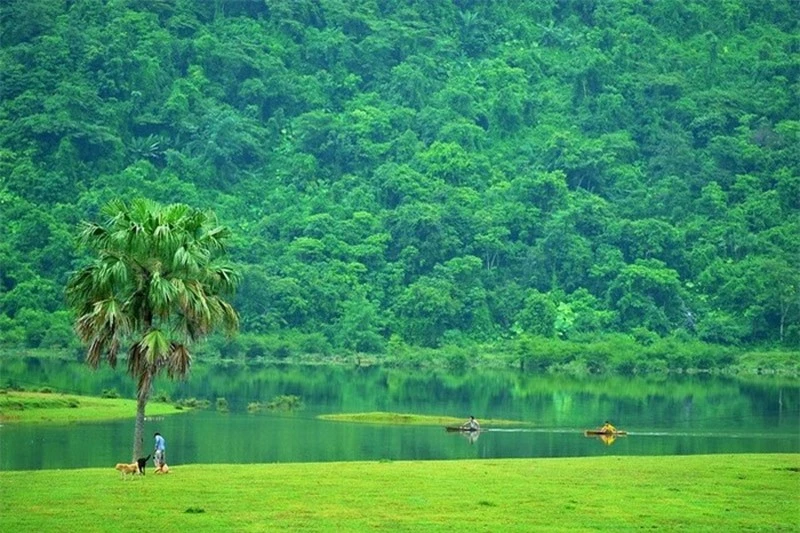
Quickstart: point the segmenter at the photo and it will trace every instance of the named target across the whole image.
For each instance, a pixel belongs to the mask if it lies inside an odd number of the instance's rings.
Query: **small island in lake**
[[[369,412],[365,413],[346,413],[317,415],[319,419],[335,421],[393,425],[451,426],[463,423],[467,417],[461,417],[424,415],[384,412]],[[491,426],[524,426],[528,427],[534,425],[529,422],[500,419],[481,419],[481,424]]]

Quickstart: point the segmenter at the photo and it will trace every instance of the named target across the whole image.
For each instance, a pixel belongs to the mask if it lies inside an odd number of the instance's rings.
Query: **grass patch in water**
[[[325,420],[377,424],[397,425],[456,426],[465,423],[466,419],[446,416],[437,416],[382,412],[368,412],[366,413],[346,413],[318,415],[317,418]],[[507,427],[512,426],[532,426],[527,422],[499,419],[479,419],[482,427],[492,426],[496,427],[501,426]]]
[[[136,401],[131,399],[115,398],[105,398],[45,392],[0,391],[0,423],[69,423],[134,418],[136,413]],[[149,402],[147,408],[147,416],[160,416],[182,412],[173,405],[156,402]]]
[[[0,531],[189,531],[453,531],[466,526],[483,531],[621,531],[645,529],[691,531],[796,531],[800,503],[800,454],[727,454],[699,456],[643,456],[537,459],[303,463],[239,465],[175,465],[168,475],[150,475],[122,481],[111,464],[107,468],[0,472]]]

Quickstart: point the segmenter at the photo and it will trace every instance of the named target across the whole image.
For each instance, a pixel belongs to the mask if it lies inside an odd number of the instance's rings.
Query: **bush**
[[[220,357],[227,359],[236,359],[240,357],[245,353],[243,343],[237,338],[226,339],[226,341],[220,345]]]
[[[664,374],[668,372],[668,366],[666,360],[656,359],[644,359],[636,362],[634,373],[637,374]]]
[[[581,358],[584,365],[587,371],[592,374],[600,374],[606,372],[609,357],[607,353],[596,351],[590,351]]]
[[[45,335],[51,324],[50,315],[43,311],[25,308],[19,311],[15,317],[15,322],[21,326],[24,330],[24,343],[26,347],[31,348],[39,347]]]
[[[287,358],[294,353],[292,347],[287,343],[282,343],[274,349],[274,356],[278,359],[282,360]]]
[[[333,349],[331,344],[325,335],[316,331],[315,333],[305,334],[296,340],[300,351],[307,354],[318,354],[328,356],[332,354]]]
[[[254,335],[242,335],[241,341],[244,348],[245,357],[249,359],[264,358],[267,354],[267,348],[262,338]]]
[[[642,327],[632,328],[631,333],[634,340],[639,344],[643,346],[649,346],[657,342],[659,338],[658,334],[651,331],[646,328]]]
[[[402,359],[398,359],[397,362],[402,366],[409,366],[412,368],[424,368],[432,365],[436,360],[436,351],[429,348],[418,348],[408,351]]]
[[[221,412],[225,412],[229,411],[229,408],[227,400],[221,397],[216,399],[216,410]]]
[[[521,357],[521,365],[524,370],[531,371],[541,371],[546,370],[557,362],[552,353],[545,351],[532,351]]]
[[[632,357],[627,354],[623,354],[613,358],[609,366],[617,373],[623,375],[632,375],[637,373],[637,369],[639,366],[636,358]]]
[[[519,339],[516,350],[519,355],[522,367],[527,370],[548,370],[566,365],[584,356],[588,345],[580,344],[556,338],[549,338],[538,336],[522,335]],[[582,362],[581,367],[585,366]]]
[[[467,368],[469,361],[468,357],[464,350],[456,347],[448,347],[445,351],[444,356],[447,368],[456,371],[463,370]]]
[[[392,334],[387,344],[386,351],[387,355],[394,358],[401,359],[408,353],[410,349],[409,347],[400,335],[396,334]]]
[[[67,348],[79,345],[79,342],[74,330],[69,313],[65,311],[59,311],[51,315],[51,322],[41,341],[41,346],[49,348]]]
[[[175,405],[176,407],[181,408],[206,408],[210,406],[210,402],[207,400],[199,400],[195,398],[190,398],[188,399],[178,400]]]
[[[302,401],[300,397],[295,395],[281,395],[273,398],[265,407],[268,409],[293,410],[302,408]]]
[[[698,337],[702,340],[711,343],[727,345],[738,345],[751,333],[749,327],[744,319],[721,311],[714,311],[709,313],[699,321],[697,328]]]

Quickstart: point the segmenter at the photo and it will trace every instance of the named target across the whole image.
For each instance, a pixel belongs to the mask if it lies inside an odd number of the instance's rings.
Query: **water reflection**
[[[712,376],[604,377],[580,377],[522,374],[517,372],[483,371],[458,375],[401,371],[396,369],[325,367],[216,368],[196,365],[188,382],[159,381],[153,395],[210,400],[212,409],[145,421],[145,435],[160,431],[170,442],[170,465],[193,463],[226,463],[590,456],[595,455],[652,455],[763,452],[800,452],[800,385],[776,380],[744,381]],[[0,426],[0,469],[70,468],[112,465],[130,456],[133,419],[114,422],[65,426]],[[103,389],[116,389],[122,396],[133,397],[133,385],[124,374],[102,369],[93,373],[80,364],[43,360],[36,363],[3,358],[0,374],[6,380],[31,388],[45,385],[67,392],[98,395]],[[473,412],[479,420],[502,418],[526,423],[518,428],[492,428],[483,424],[480,432],[450,434],[441,427],[411,426],[387,426],[318,420],[318,414],[368,412],[373,411],[455,416]],[[266,403],[281,395],[297,395],[306,407],[300,411],[247,413],[248,402]],[[629,430],[629,436],[605,440],[585,437],[583,431],[609,418]],[[218,398],[224,398],[229,411],[214,411]]]
[[[482,431],[474,430],[476,431],[459,431],[454,433],[458,435],[465,440],[469,444],[474,444],[478,439]]]

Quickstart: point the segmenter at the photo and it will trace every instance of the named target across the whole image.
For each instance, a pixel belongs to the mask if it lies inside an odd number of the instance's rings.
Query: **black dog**
[[[146,457],[137,459],[138,470],[141,475],[145,475],[145,469],[147,461],[150,459],[151,455],[149,455]]]

